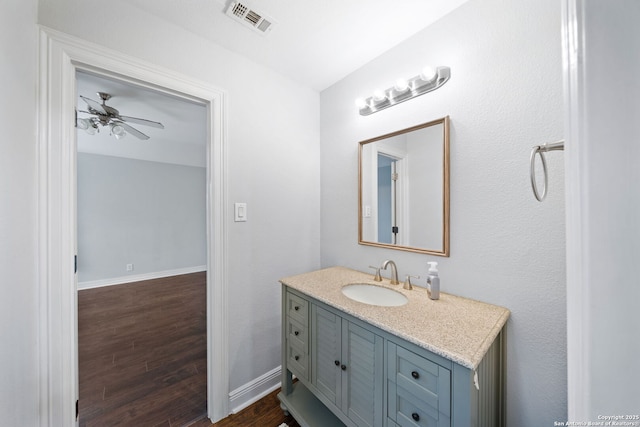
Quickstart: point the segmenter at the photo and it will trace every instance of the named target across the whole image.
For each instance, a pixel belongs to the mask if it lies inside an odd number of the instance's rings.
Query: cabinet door
[[[338,316],[312,303],[311,311],[312,310],[311,332],[312,342],[312,377],[311,382],[324,397],[339,408],[342,397],[341,380],[341,329],[342,319]]]
[[[342,379],[342,409],[356,425],[371,427],[383,425],[383,404],[384,400],[383,393],[383,339],[371,332],[343,319],[342,332],[342,362],[344,367]]]

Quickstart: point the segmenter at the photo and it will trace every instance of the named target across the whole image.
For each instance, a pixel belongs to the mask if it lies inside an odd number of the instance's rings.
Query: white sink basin
[[[379,286],[366,283],[355,283],[347,285],[342,288],[342,293],[350,299],[366,304],[380,306],[402,306],[408,302],[408,298],[401,293],[394,290]]]

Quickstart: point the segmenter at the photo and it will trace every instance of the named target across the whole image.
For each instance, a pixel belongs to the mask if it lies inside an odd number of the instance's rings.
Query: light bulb
[[[406,79],[400,78],[396,80],[395,85],[394,87],[396,91],[401,92],[403,92],[407,90],[408,88],[408,83]]]
[[[373,92],[373,97],[375,101],[382,101],[386,99],[386,96],[383,90],[377,90]]]
[[[92,123],[91,125],[90,125],[85,129],[86,133],[90,134],[91,135],[95,135],[98,131],[97,127]]]
[[[420,77],[423,81],[430,82],[434,81],[437,75],[436,71],[433,67],[427,66],[422,69],[422,70],[420,74]]]
[[[111,130],[112,134],[114,135],[116,139],[120,139],[124,137],[126,134],[124,127],[120,126],[122,125],[112,125]]]
[[[356,105],[358,109],[362,109],[366,107],[367,105],[365,99],[361,98],[357,98],[355,101],[355,105]]]
[[[89,122],[88,119],[84,118],[78,118],[77,121],[76,125],[79,129],[86,130],[87,130],[89,126]]]

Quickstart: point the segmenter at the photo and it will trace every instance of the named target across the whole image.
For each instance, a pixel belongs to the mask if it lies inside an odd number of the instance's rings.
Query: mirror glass
[[[416,126],[360,142],[359,153],[359,244],[377,246],[443,256],[449,256],[449,118],[445,117]]]

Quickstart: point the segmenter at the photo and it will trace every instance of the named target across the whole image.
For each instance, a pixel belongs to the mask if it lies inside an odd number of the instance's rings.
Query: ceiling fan
[[[117,139],[121,139],[129,133],[138,138],[144,140],[149,140],[148,136],[130,125],[131,123],[164,129],[162,123],[144,119],[120,115],[118,110],[105,104],[113,96],[104,92],[96,92],[102,101],[102,104],[92,99],[80,95],[87,105],[88,111],[78,110],[83,113],[89,114],[93,117],[83,118],[77,118],[76,126],[81,129],[92,135],[99,131],[101,127],[108,127],[111,134]]]

